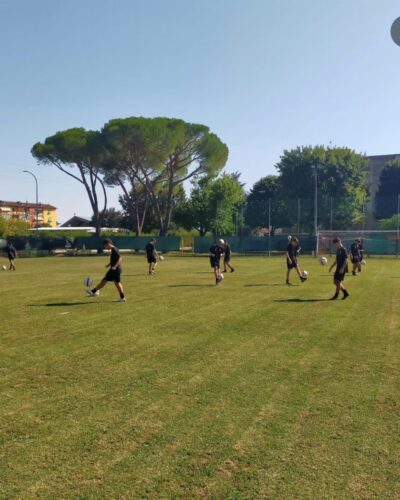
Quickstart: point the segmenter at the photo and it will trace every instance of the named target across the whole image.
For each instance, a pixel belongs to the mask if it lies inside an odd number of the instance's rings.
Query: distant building
[[[20,220],[28,222],[31,227],[41,226],[56,227],[57,223],[57,208],[48,204],[38,204],[25,202],[4,201],[0,201],[0,217],[6,219],[10,219],[14,218]]]
[[[74,215],[74,216],[62,224],[61,223],[60,228],[68,228],[72,227],[76,228],[83,227],[91,226],[91,220],[87,219]]]

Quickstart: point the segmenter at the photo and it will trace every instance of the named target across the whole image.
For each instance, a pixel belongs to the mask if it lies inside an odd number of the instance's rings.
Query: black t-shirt
[[[217,245],[212,245],[209,250],[212,255],[212,259],[213,258],[218,261],[220,260],[222,254],[224,254],[224,249],[222,248]]]
[[[350,251],[353,257],[361,257],[362,247],[363,246],[357,243],[353,243],[350,248]]]
[[[110,257],[110,267],[114,267],[120,258],[120,252],[116,247],[112,247]],[[121,267],[120,265],[116,268],[120,268]]]
[[[14,259],[16,255],[16,250],[14,246],[10,243],[11,244],[7,244],[5,248],[5,252],[7,253],[8,258]]]
[[[145,248],[147,256],[150,257],[152,257],[154,254],[155,250],[155,246],[150,241],[146,246]]]
[[[296,259],[297,253],[297,248],[298,248],[296,244],[294,243],[289,243],[287,247],[287,251],[290,259],[292,260]]]
[[[336,255],[337,270],[340,272],[344,272],[344,267],[348,256],[346,248],[342,247],[341,247],[337,250]]]

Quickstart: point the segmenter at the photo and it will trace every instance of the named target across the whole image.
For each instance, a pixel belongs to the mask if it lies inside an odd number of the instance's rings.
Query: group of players
[[[120,252],[109,238],[103,241],[104,249],[110,250],[110,262],[105,266],[108,270],[103,278],[94,288],[86,291],[89,296],[98,296],[102,288],[109,282],[114,282],[118,292],[120,302],[126,302],[124,290],[121,281],[122,265],[122,258]],[[349,295],[343,284],[348,268],[348,252],[339,238],[335,238],[333,242],[336,247],[336,259],[330,267],[329,272],[336,266],[334,275],[335,293],[331,300],[337,300],[341,291],[343,294],[342,300],[348,299]],[[215,284],[219,285],[223,278],[220,262],[223,255],[224,268],[223,272],[227,272],[227,268],[234,273],[234,269],[231,265],[231,247],[227,241],[220,239],[209,249],[210,264],[214,272]],[[307,281],[307,274],[299,268],[298,257],[301,249],[298,238],[290,236],[286,251],[287,270],[286,275],[286,285],[291,286],[290,275],[291,269],[295,270],[301,282]],[[364,258],[364,251],[361,240],[357,238],[350,247],[350,258],[353,266],[352,273],[355,277],[362,269],[361,265]],[[145,248],[149,276],[154,274],[158,261],[163,259],[156,250],[156,239],[151,239]],[[15,259],[18,253],[10,240],[4,250],[8,257],[10,271],[15,271]]]
[[[338,299],[340,292],[343,292],[342,300],[346,299],[350,296],[343,283],[347,272],[348,274],[348,253],[340,238],[334,238],[333,241],[336,247],[336,256],[335,260],[329,269],[330,273],[336,265],[334,276],[335,294],[330,300],[334,300]],[[290,236],[286,254],[287,265],[286,284],[290,286],[289,276],[292,269],[295,269],[302,283],[308,278],[301,270],[297,258],[301,250],[299,240],[295,237]],[[364,251],[361,240],[357,238],[351,245],[350,250],[350,259],[353,265],[352,274],[355,277],[362,269],[361,265],[364,260]]]

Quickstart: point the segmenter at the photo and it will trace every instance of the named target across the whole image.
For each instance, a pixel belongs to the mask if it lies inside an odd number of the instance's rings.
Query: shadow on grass
[[[316,302],[330,301],[330,299],[325,299],[327,298],[321,299],[308,299],[296,298],[293,298],[289,299],[278,299],[273,301],[276,302],[284,302],[297,303]]]
[[[55,303],[39,304],[28,304],[28,307],[61,307],[83,305],[92,305],[97,303],[95,302],[87,301],[85,302],[59,302]]]
[[[180,285],[168,285],[168,287],[173,287],[171,288],[180,287],[213,287],[216,285],[210,284],[203,285],[201,284],[182,284]]]

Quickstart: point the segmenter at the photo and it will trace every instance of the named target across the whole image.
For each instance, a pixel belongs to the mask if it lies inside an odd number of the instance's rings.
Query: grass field
[[[128,303],[118,303],[115,287],[109,284],[98,298],[84,297],[83,277],[101,278],[107,258],[101,257],[19,259],[16,273],[0,272],[1,353],[0,448],[0,498],[283,498],[400,498],[400,307],[400,260],[370,259],[361,276],[346,279],[351,296],[347,301],[325,302],[333,293],[332,278],[316,259],[301,259],[311,278],[305,283],[291,288],[284,287],[285,261],[281,258],[245,257],[233,259],[237,272],[226,276],[222,285],[215,288],[207,258],[165,258],[156,277],[148,277],[143,257],[125,257],[123,279]]]

